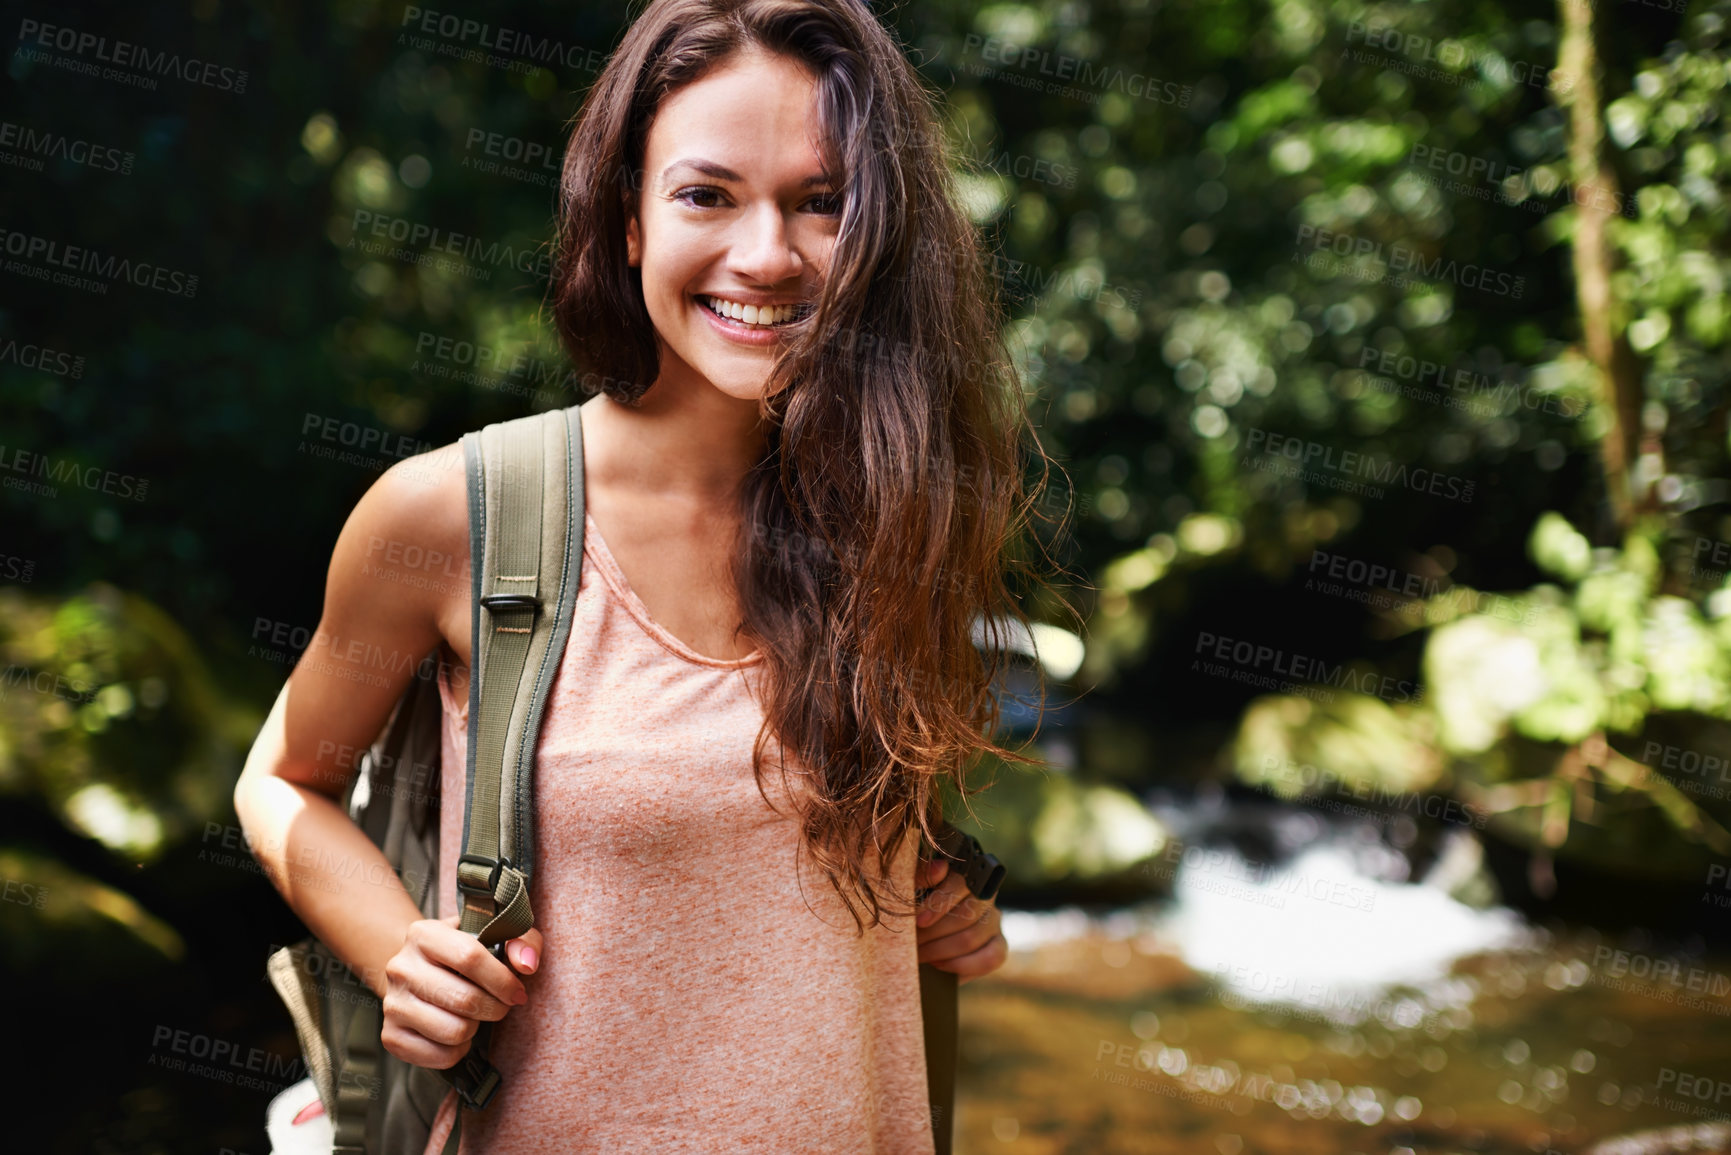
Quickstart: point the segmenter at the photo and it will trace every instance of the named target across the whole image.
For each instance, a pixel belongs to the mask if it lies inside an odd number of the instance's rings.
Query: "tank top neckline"
[[[647,608],[629,584],[590,514],[585,510],[585,551],[617,598],[637,624],[652,638],[677,657],[700,666],[725,670],[739,669],[757,664],[763,660],[763,650],[757,649],[740,658],[724,659],[699,653],[665,628],[650,615]]]

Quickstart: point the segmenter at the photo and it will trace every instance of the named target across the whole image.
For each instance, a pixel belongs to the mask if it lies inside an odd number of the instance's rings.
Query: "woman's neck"
[[[748,471],[762,458],[766,440],[757,400],[731,397],[704,381],[686,382],[664,372],[634,407],[621,404],[602,394],[583,406],[585,427],[594,423],[599,437],[585,437],[586,450],[593,450],[585,468],[592,477],[639,494],[655,492],[706,504],[731,505]]]

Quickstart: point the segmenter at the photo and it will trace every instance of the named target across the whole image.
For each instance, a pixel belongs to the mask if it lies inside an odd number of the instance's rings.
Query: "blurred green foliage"
[[[1016,891],[1142,897],[1147,889],[1145,865],[1171,841],[1168,832],[1131,792],[1109,784],[1081,782],[1065,772],[1030,771],[991,759],[976,768],[983,781],[970,783],[978,789],[990,773],[990,785],[970,801],[967,810],[946,800],[946,813],[958,827],[972,834],[1003,863]]]
[[[1490,599],[1458,587],[1425,603],[1424,701],[1414,706],[1392,706],[1354,693],[1325,709],[1300,696],[1270,696],[1249,706],[1232,753],[1239,776],[1292,797],[1338,788],[1319,773],[1294,772],[1293,767],[1328,768],[1344,790],[1365,785],[1393,792],[1448,790],[1513,840],[1628,873],[1695,878],[1712,858],[1731,853],[1731,792],[1725,789],[1731,701],[1731,588],[1709,595],[1706,614],[1695,600],[1659,592],[1662,569],[1653,541],[1664,533],[1657,521],[1631,535],[1623,549],[1594,548],[1559,515],[1547,512],[1535,526],[1529,545],[1535,561],[1558,581]]]
[[[191,638],[158,608],[111,585],[99,584],[65,599],[28,596],[15,587],[0,588],[0,658],[5,664],[0,700],[0,792],[38,796],[72,828],[136,863],[153,861],[167,844],[187,839],[227,811],[240,759],[264,717],[221,694]]]
[[[1634,214],[1613,218],[1610,236],[1623,264],[1612,284],[1634,348],[1645,360],[1642,450],[1635,477],[1657,497],[1656,508],[1617,545],[1599,547],[1554,509],[1536,516],[1528,542],[1532,562],[1553,581],[1487,600],[1462,583],[1407,619],[1426,630],[1423,707],[1397,710],[1370,699],[1352,704],[1359,718],[1343,723],[1299,698],[1255,703],[1241,726],[1234,756],[1241,777],[1260,781],[1270,760],[1302,755],[1386,783],[1447,787],[1497,817],[1496,828],[1521,842],[1622,870],[1688,876],[1708,857],[1731,851],[1725,789],[1708,775],[1673,773],[1684,761],[1645,765],[1655,752],[1686,750],[1696,767],[1722,749],[1731,703],[1731,587],[1701,558],[1723,553],[1724,523],[1701,515],[1728,497],[1725,389],[1728,336],[1724,299],[1727,172],[1723,137],[1731,49],[1723,6],[1697,6],[1686,37],[1635,70],[1631,90],[1608,103],[1607,122],[1633,193]],[[1546,233],[1566,242],[1576,209],[1546,219]],[[1516,183],[1559,180],[1535,168]],[[1567,359],[1546,366],[1562,374]]]

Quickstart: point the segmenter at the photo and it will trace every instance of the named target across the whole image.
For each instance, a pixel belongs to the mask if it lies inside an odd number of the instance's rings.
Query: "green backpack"
[[[566,645],[581,573],[585,500],[580,405],[487,426],[462,438],[467,481],[474,604],[464,849],[456,868],[462,927],[503,958],[503,944],[534,926],[528,893],[534,853],[533,770],[535,747],[548,692]],[[487,1056],[492,1023],[482,1023],[465,1058],[447,1071],[417,1067],[388,1054],[381,1045],[382,1009],[378,997],[315,937],[271,954],[266,972],[291,1015],[308,1070],[334,1131],[333,1155],[422,1155],[443,1098],[454,1087],[464,1110],[484,1110],[501,1080]],[[343,799],[350,814],[382,850],[424,915],[437,918],[439,863],[439,797],[442,706],[437,687],[438,651],[422,662]],[[950,1152],[957,1053],[957,976],[922,963],[919,968],[929,1094],[937,1155]],[[1004,869],[968,835],[944,824],[939,847],[982,900],[994,897]],[[444,1154],[456,1153],[463,1119],[461,1109]]]

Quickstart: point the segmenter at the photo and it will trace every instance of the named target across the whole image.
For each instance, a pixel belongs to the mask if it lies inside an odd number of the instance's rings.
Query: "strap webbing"
[[[348,1059],[340,1071],[336,1072],[336,1109],[331,1115],[333,1130],[333,1155],[359,1154],[365,1150],[366,1128],[369,1103],[379,1094],[378,1071],[381,1048],[379,1014],[370,1007],[358,1007],[350,1019],[347,1035]]]
[[[463,438],[468,486],[473,589],[471,728],[466,785],[464,851],[456,866],[461,928],[503,957],[501,944],[534,928],[528,885],[533,857],[533,762],[539,727],[568,632],[581,570],[583,491],[580,408],[576,407],[489,426]],[[492,1024],[482,1023],[462,1061],[441,1073],[458,1093],[458,1112],[445,1150],[456,1153],[464,1108],[482,1109],[501,1085],[500,1075],[487,1058]]]
[[[463,899],[460,928],[490,947],[533,927],[525,878],[511,858],[517,847],[502,847],[501,809],[505,753],[513,710],[519,699],[543,592],[539,571],[542,563],[543,422],[508,422],[495,431],[501,440],[500,456],[486,455],[484,493],[487,520],[481,590],[475,612],[483,616],[475,676],[480,678],[480,711],[475,723],[475,753],[471,763],[465,853],[456,870]],[[522,601],[493,601],[499,594],[512,595]]]
[[[454,1115],[452,1127],[440,1155],[459,1155],[462,1123],[462,1104],[459,1099]]]
[[[958,980],[954,973],[941,970],[929,963],[920,963],[918,969],[926,1054],[928,1094],[936,1155],[951,1155],[953,1135],[953,1119],[958,1053]]]

